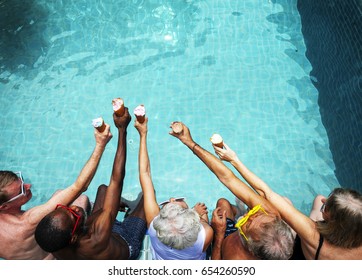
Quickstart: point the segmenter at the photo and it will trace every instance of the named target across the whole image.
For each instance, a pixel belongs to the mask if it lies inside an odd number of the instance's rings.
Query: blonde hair
[[[7,186],[17,180],[18,180],[18,177],[14,172],[10,171],[0,171],[0,205],[1,205],[9,199],[7,192],[4,190],[6,186]]]
[[[317,228],[321,235],[331,244],[340,247],[349,249],[358,247],[362,245],[362,195],[355,191],[350,189],[336,188],[327,199],[325,205],[325,209],[328,218],[324,221],[317,222]]]

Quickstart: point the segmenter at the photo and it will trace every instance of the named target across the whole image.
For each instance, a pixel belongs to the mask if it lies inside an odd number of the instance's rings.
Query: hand
[[[224,142],[224,148],[220,148],[214,145],[213,146],[214,149],[216,154],[218,155],[220,159],[228,162],[235,161],[239,160],[235,152]]]
[[[130,115],[127,107],[125,107],[125,111],[123,115],[119,117],[114,112],[113,114],[113,118],[115,125],[118,129],[126,129],[128,126],[131,120],[131,116]]]
[[[206,205],[204,203],[200,203],[200,201],[198,204],[197,202],[193,208],[199,215],[200,217],[206,214],[207,215],[208,213]]]
[[[94,129],[94,134],[96,142],[96,144],[102,147],[105,147],[110,140],[113,136],[111,132],[110,131],[110,127],[107,123],[106,125],[105,123],[106,127],[103,132],[100,132],[96,129]]]
[[[168,133],[171,135],[179,139],[182,143],[193,142],[193,140],[191,136],[190,132],[187,126],[180,122],[179,122],[182,126],[182,131],[180,133],[176,133],[172,130]],[[172,124],[175,122],[171,123],[170,128],[172,128]]]
[[[214,230],[215,234],[224,236],[226,229],[226,211],[222,211],[220,207],[217,207],[213,212],[212,216],[211,225],[211,226]]]
[[[137,117],[135,120],[134,126],[137,130],[139,132],[140,136],[142,135],[146,135],[148,131],[148,118],[146,115],[145,120],[143,123],[138,122]]]

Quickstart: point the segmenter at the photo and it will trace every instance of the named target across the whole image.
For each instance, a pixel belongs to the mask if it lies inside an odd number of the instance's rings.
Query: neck
[[[7,215],[5,214],[12,215],[21,215],[25,212],[22,210],[21,211],[21,207],[12,207],[5,209],[1,209],[0,211],[0,215],[1,214]]]

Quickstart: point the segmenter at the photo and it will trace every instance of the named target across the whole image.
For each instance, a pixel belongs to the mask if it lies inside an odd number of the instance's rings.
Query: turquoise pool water
[[[139,0],[127,1],[36,1],[5,1],[2,34],[5,39],[0,47],[0,110],[2,122],[0,129],[0,169],[22,170],[26,181],[32,183],[33,199],[25,209],[46,201],[56,189],[70,185],[76,178],[94,147],[92,119],[102,115],[113,131],[111,99],[121,96],[131,110],[141,103],[145,105],[149,119],[149,150],[153,179],[159,201],[175,196],[185,196],[191,206],[199,201],[205,202],[211,211],[219,197],[225,197],[233,201],[233,196],[199,160],[176,139],[168,134],[170,123],[175,120],[183,121],[190,128],[193,138],[209,151],[213,151],[209,138],[214,133],[220,133],[227,144],[235,150],[246,165],[262,178],[276,191],[290,198],[301,211],[308,213],[314,196],[319,193],[327,195],[338,183],[326,133],[321,121],[317,102],[318,94],[309,77],[311,66],[305,55],[305,46],[301,32],[301,24],[295,1],[288,1],[288,5],[265,0],[226,1],[222,0],[186,1]],[[137,162],[139,138],[132,121],[128,130],[128,142],[127,171],[123,195],[129,199],[134,199],[141,190],[138,179]],[[115,137],[107,147],[95,177],[86,193],[94,200],[98,184],[109,182],[116,144]],[[11,14],[15,7],[18,11],[17,16]]]

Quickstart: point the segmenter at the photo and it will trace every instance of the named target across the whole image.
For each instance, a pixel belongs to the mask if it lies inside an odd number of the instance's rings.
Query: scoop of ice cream
[[[96,118],[92,120],[92,124],[94,128],[98,128],[102,126],[104,122],[103,118],[101,117],[97,118]]]
[[[215,145],[222,143],[223,143],[223,141],[222,137],[218,134],[213,134],[210,139],[211,142]]]
[[[113,108],[114,111],[118,111],[120,108],[124,106],[124,102],[123,99],[119,98],[116,98],[112,100],[112,104]]]
[[[146,112],[144,105],[141,105],[137,106],[134,110],[134,115],[137,116],[145,116]]]
[[[183,128],[181,123],[179,122],[173,122],[171,125],[171,127],[174,133],[178,134],[182,132]]]

